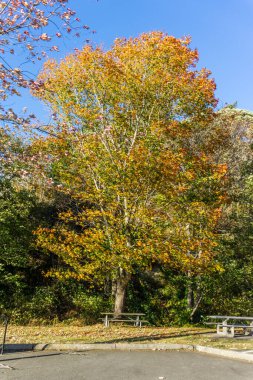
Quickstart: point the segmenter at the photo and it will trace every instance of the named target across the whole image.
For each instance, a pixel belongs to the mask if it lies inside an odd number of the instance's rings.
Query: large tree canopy
[[[38,234],[39,245],[61,257],[66,265],[65,271],[53,273],[60,276],[102,281],[116,281],[116,292],[115,313],[122,311],[126,286],[136,268],[149,268],[154,263],[176,266],[187,272],[197,273],[218,267],[213,260],[216,243],[215,226],[220,213],[221,194],[218,186],[226,171],[225,165],[212,163],[208,155],[208,147],[195,141],[197,133],[208,128],[213,117],[216,100],[214,96],[215,85],[207,69],[197,70],[198,52],[189,48],[190,39],[177,39],[159,32],[152,32],[133,39],[117,39],[110,51],[105,52],[98,48],[94,49],[88,46],[65,59],[58,64],[54,61],[48,61],[38,79],[40,84],[33,93],[47,103],[58,116],[59,124],[51,127],[52,137],[34,142],[33,149],[44,153],[52,160],[47,172],[55,186],[73,197],[80,205],[60,214],[60,223],[53,229],[39,229]]]

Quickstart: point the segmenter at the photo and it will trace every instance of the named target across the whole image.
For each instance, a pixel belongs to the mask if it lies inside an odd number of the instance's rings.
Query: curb
[[[195,347],[194,345],[194,350],[198,352],[209,354],[221,357],[233,359],[248,361],[248,362],[253,363],[253,357],[252,353],[242,352],[238,351],[221,349],[210,347],[200,346],[196,345]]]
[[[148,350],[152,350],[156,351],[161,350],[163,351],[168,350],[184,350],[193,351],[193,345],[173,344],[155,344],[149,343],[151,344],[125,343],[113,343],[109,344],[105,343],[83,344],[58,344],[52,343],[54,344],[43,345],[39,344],[34,346],[33,350],[37,351],[44,350],[70,351],[74,350],[78,351],[97,350],[120,350],[125,351]]]
[[[157,344],[119,343],[105,343],[83,344],[75,343],[77,344],[50,343],[52,344],[5,344],[5,351],[49,351],[76,351],[105,350],[138,351],[136,350],[169,351],[174,351],[172,350],[180,351],[182,350],[187,351],[198,352],[215,356],[231,359],[242,360],[253,364],[253,357],[252,353],[221,349],[210,347],[196,345],[174,344]]]

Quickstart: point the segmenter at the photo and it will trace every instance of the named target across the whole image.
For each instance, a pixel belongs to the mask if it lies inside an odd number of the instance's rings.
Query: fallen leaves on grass
[[[193,344],[222,348],[245,349],[253,349],[253,339],[241,340],[234,338],[216,338],[214,334],[210,334],[210,329],[195,327],[151,327],[149,326],[140,328],[127,326],[114,325],[107,328],[100,324],[86,326],[64,325],[59,324],[51,326],[21,326],[9,325],[7,337],[7,343],[122,343],[126,342],[129,343],[133,342],[138,343],[170,343]]]

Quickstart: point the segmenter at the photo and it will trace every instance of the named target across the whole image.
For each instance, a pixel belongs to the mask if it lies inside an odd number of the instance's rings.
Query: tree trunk
[[[126,292],[127,286],[131,276],[125,272],[121,267],[119,270],[119,276],[116,281],[115,301],[114,308],[114,317],[116,317],[121,313],[124,311],[125,301]]]
[[[193,280],[192,275],[190,271],[188,271],[187,275],[188,279],[187,290],[187,306],[189,310],[193,309],[194,305],[194,295],[193,284]]]
[[[191,313],[190,316],[191,321],[193,321],[194,316],[196,312],[197,311],[199,306],[202,300],[203,296],[199,291],[199,293],[196,298],[197,298]]]
[[[190,310],[194,308],[195,301],[194,298],[194,292],[192,288],[192,284],[190,284],[188,285],[187,296],[187,305],[189,310],[190,308]]]
[[[189,279],[187,293],[187,305],[190,312],[190,317],[191,323],[193,320],[196,312],[202,300],[203,296],[203,292],[201,289],[200,282],[200,277],[193,279],[190,272],[188,272],[188,277]],[[195,282],[195,286],[194,285],[194,280]],[[194,289],[194,287],[195,288],[195,292]]]

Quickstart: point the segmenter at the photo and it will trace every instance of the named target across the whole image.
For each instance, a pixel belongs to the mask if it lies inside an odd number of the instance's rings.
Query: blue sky
[[[216,96],[220,99],[219,108],[228,103],[238,102],[238,107],[253,110],[253,4],[253,0],[147,0],[69,0],[70,7],[76,10],[83,23],[88,24],[92,29],[96,30],[96,34],[86,33],[84,38],[77,40],[71,37],[66,38],[57,59],[65,56],[75,47],[81,47],[85,38],[91,38],[94,45],[98,44],[108,50],[116,37],[136,36],[147,31],[160,30],[176,37],[192,36],[191,48],[197,48],[200,56],[199,67],[206,67],[212,71],[212,75],[215,79],[217,86]],[[36,111],[42,107],[25,95],[18,102],[20,107],[26,105]],[[37,66],[34,71],[38,70],[40,66]]]
[[[75,0],[76,8],[91,27],[97,31],[95,38],[97,42],[106,48],[109,48],[114,39],[119,36],[135,36],[143,32],[155,30],[160,30],[177,37],[188,35],[192,37],[192,47],[198,49],[200,56],[200,65],[209,68],[212,72],[217,84],[217,95],[220,100],[220,107],[226,102],[238,101],[238,106],[253,110],[253,0],[130,0],[126,1],[112,0],[96,0],[80,1]]]

